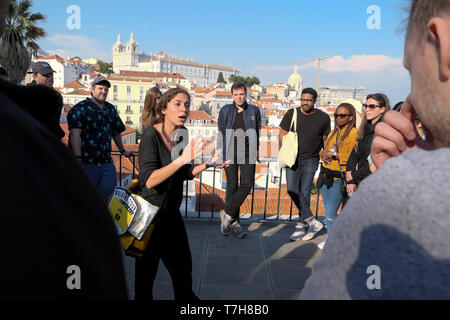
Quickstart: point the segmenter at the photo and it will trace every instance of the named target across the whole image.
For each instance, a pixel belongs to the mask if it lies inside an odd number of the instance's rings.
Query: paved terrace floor
[[[324,240],[326,235],[325,227],[313,240],[306,242],[302,241],[292,242],[288,240],[296,225],[296,221],[261,221],[254,217],[248,220],[241,220],[241,225],[249,230],[245,239],[238,239],[233,235],[225,237],[220,232],[220,219],[209,219],[189,218],[185,220],[193,261],[193,290],[201,300],[290,300],[297,299],[306,281],[311,274],[314,261],[320,256],[321,251],[317,248],[317,244]],[[164,265],[160,264],[153,291],[155,300],[173,300],[174,296],[170,276]],[[125,264],[130,298],[134,298],[134,258],[125,257]]]

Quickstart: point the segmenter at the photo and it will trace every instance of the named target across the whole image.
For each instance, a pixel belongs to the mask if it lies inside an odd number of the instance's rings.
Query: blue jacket
[[[218,122],[219,134],[220,132],[222,140],[218,142],[219,148],[222,148],[223,159],[226,160],[226,155],[229,148],[233,146],[233,128],[236,112],[236,107],[234,102],[233,104],[229,104],[222,107],[219,113]],[[259,150],[259,141],[261,125],[261,116],[259,108],[253,105],[250,105],[246,103],[244,107],[244,120],[247,131],[246,132],[249,138],[250,147],[256,144],[258,152]]]

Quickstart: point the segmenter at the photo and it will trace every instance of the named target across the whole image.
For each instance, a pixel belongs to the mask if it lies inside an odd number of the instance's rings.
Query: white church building
[[[139,46],[134,37],[134,33],[131,33],[130,39],[127,43],[122,43],[121,35],[119,34],[116,42],[113,47],[113,72],[119,74],[121,70],[128,71],[142,71],[168,73],[178,73],[182,75],[197,86],[206,87],[216,83],[221,71],[226,82],[231,75],[240,75],[241,70],[236,69],[229,67],[199,63],[188,60],[184,60],[168,55],[161,51],[157,54],[151,54],[139,53]]]

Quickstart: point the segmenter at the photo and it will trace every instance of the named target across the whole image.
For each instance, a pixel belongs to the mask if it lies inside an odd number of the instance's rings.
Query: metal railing
[[[266,178],[264,192],[264,206],[262,214],[257,214],[254,212],[255,190],[255,181],[254,181],[251,193],[251,209],[249,213],[241,213],[242,219],[254,219],[256,216],[261,220],[268,220],[269,216],[273,220],[280,221],[280,213],[281,195],[283,171],[286,168],[280,168],[279,177],[277,203],[277,208],[276,213],[271,214],[267,212],[267,206],[269,190],[269,182],[270,162],[267,162]],[[184,208],[180,208],[185,218],[191,218],[196,216],[191,214],[195,212],[198,218],[204,218],[205,211],[201,211],[203,176],[203,172],[198,175],[199,189],[199,193],[195,192],[196,197],[194,206],[198,208],[194,211],[188,211],[188,197],[189,186],[187,182],[185,182],[183,198],[184,200]],[[216,172],[224,170],[222,169],[211,168],[213,175],[211,198],[211,212],[210,219],[219,218],[214,216],[216,208],[215,203],[216,181]],[[136,162],[138,154],[137,152],[131,152],[129,159],[132,164],[132,179],[139,178],[136,174]],[[316,194],[311,196],[315,196],[316,198],[315,218],[318,219],[320,199],[320,189],[316,188]],[[122,165],[124,156],[117,151],[112,151],[111,156],[120,156],[119,161],[119,176],[122,177]],[[293,202],[291,198],[290,201],[289,218],[284,220],[293,221]],[[126,187],[128,186],[122,186],[122,179],[120,178],[119,187]]]

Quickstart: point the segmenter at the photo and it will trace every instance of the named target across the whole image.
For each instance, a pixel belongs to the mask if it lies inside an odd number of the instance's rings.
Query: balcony
[[[212,169],[212,179],[206,185],[207,176],[211,177],[211,172],[200,174],[193,182],[194,186],[185,183],[183,204],[180,209],[184,218],[192,255],[193,269],[193,291],[203,300],[292,300],[298,297],[307,279],[312,273],[311,267],[321,254],[316,245],[325,239],[325,228],[313,240],[306,242],[292,242],[288,239],[294,230],[298,216],[298,211],[292,204],[284,186],[279,184],[278,189],[273,189],[269,176],[261,178],[266,182],[264,188],[255,186],[241,208],[241,225],[249,232],[244,239],[238,239],[232,235],[225,237],[220,232],[220,222],[219,211],[224,207],[224,192],[218,185],[215,173],[220,174],[218,170]],[[154,299],[159,300],[170,300],[174,299],[170,276],[164,265],[160,264],[153,291]],[[125,262],[130,297],[134,297],[134,259],[126,257]],[[323,208],[319,194],[311,195],[311,209],[318,219],[323,221]],[[113,153],[121,163],[120,169],[127,160],[134,170],[127,170],[134,178],[138,169],[136,152],[129,160],[117,153]],[[270,163],[265,163],[261,165],[270,168]]]
[[[133,110],[126,110],[125,113],[128,114],[132,114],[130,115],[134,114]]]

